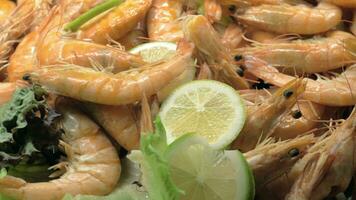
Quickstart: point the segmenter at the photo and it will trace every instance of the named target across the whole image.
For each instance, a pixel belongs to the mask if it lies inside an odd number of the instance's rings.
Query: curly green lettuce
[[[142,174],[142,179],[143,185],[146,189],[150,198],[156,200],[178,200],[183,191],[178,188],[173,182],[170,175],[168,163],[164,156],[165,152],[167,148],[167,143],[166,132],[164,127],[159,118],[155,119],[155,132],[147,134],[142,136],[140,145],[141,145],[140,151],[134,151],[130,157],[139,162],[141,166]]]
[[[6,169],[8,173],[17,175],[28,180],[36,179],[39,177],[48,178],[49,173],[47,168],[58,160],[61,153],[58,148],[60,136],[62,132],[56,128],[55,121],[60,115],[46,105],[46,92],[40,86],[34,85],[35,86],[17,89],[14,93],[12,99],[8,102],[0,107],[0,168],[3,173]]]

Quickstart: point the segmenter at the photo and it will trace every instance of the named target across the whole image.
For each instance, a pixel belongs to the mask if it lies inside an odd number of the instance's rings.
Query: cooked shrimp
[[[168,61],[134,69],[114,74],[107,73],[94,70],[73,65],[68,65],[52,67],[44,67],[32,73],[30,77],[31,80],[47,87],[54,92],[80,100],[109,105],[116,105],[129,104],[141,100],[143,94],[150,96],[154,94],[182,73],[184,72],[187,67],[191,66],[192,58],[191,60],[192,47],[190,46],[178,50],[179,54]]]
[[[203,64],[199,66],[199,72],[197,78],[197,80],[210,79],[212,78],[212,73],[209,66],[205,63],[203,63]]]
[[[292,108],[290,113],[287,114],[277,126],[271,135],[276,139],[285,140],[295,138],[300,135],[306,132],[318,127],[321,118],[325,112],[325,106],[301,99],[299,99],[294,107]],[[271,95],[271,92],[273,95],[274,90],[251,90],[240,90],[239,93],[246,102],[247,108],[251,106],[252,107],[259,103],[266,101]]]
[[[9,55],[12,50],[13,46],[19,38],[32,29],[38,28],[37,26],[49,12],[50,7],[51,3],[51,0],[25,0],[20,3],[7,19],[0,26],[0,65],[6,63]]]
[[[204,14],[207,19],[212,23],[220,21],[222,16],[222,10],[221,6],[217,1],[219,0],[204,0]]]
[[[256,30],[251,33],[251,39],[257,43],[270,44],[281,43],[285,43],[290,40],[287,38],[289,37],[282,37],[277,34],[269,32],[257,30]],[[257,46],[259,45],[253,44]]]
[[[304,5],[298,5],[294,6],[286,4],[274,5],[262,5],[249,8],[242,14],[237,16],[238,20],[243,23],[266,31],[270,31],[282,34],[286,34],[290,33],[297,34],[315,34],[325,32],[337,25],[341,20],[342,13],[341,9],[334,5],[321,2],[316,8],[311,8]]]
[[[353,20],[352,24],[350,28],[351,32],[356,36],[356,11],[354,11],[353,14]]]
[[[310,135],[303,136],[288,140],[274,142],[271,138],[263,143],[259,144],[256,148],[243,154],[244,155],[252,170],[254,175],[257,190],[258,190],[265,186],[268,182],[277,177],[282,175],[288,171],[306,152],[309,146],[314,145],[315,139],[311,133]]]
[[[146,32],[145,21],[140,21],[135,28],[125,36],[118,40],[119,43],[124,46],[127,50],[139,45],[145,42],[145,38],[147,38]]]
[[[0,22],[2,22],[10,16],[11,12],[15,9],[16,5],[13,1],[7,0],[0,0]]]
[[[356,66],[354,65],[349,67],[343,72],[335,77],[330,79],[326,78],[323,79],[319,78],[317,80],[307,79],[307,84],[306,89],[303,95],[303,98],[319,104],[333,106],[348,106],[356,104],[356,87],[355,83],[356,77]],[[279,72],[274,68],[263,61],[252,57],[247,57],[245,63],[245,64],[249,72],[258,77],[269,83],[273,84],[280,87],[296,78]]]
[[[320,39],[299,40],[291,42],[283,42],[271,44],[260,44],[253,47],[240,48],[233,52],[235,55],[252,56],[259,58],[265,61],[269,64],[275,67],[280,68],[283,72],[291,74],[297,73],[300,74],[308,73],[323,72],[341,67],[346,64],[354,62],[356,59],[356,52],[352,49],[348,49],[348,47],[356,42],[356,38],[350,34],[341,39],[341,35],[337,38],[332,37]]]
[[[227,48],[223,44],[218,34],[214,29],[209,22],[204,16],[198,15],[187,16],[183,23],[183,29],[185,37],[194,43],[199,51],[203,54],[205,58],[207,63],[212,69],[214,73],[215,78],[227,83],[238,89],[245,89],[249,87],[248,83],[244,78],[239,76],[236,71],[239,68],[235,65],[234,65],[232,56]]]
[[[276,127],[296,103],[298,97],[303,93],[305,88],[305,83],[300,79],[292,81],[280,88],[269,98],[264,101],[260,105],[252,106],[248,107],[247,118],[244,126],[238,138],[232,143],[231,147],[234,149],[240,149],[243,153],[252,149],[260,142],[271,136]]]
[[[335,5],[347,8],[356,8],[356,1],[354,0],[322,0],[325,2],[331,3]]]
[[[24,74],[32,71],[38,66],[37,59],[37,44],[39,40],[40,36],[41,29],[47,25],[51,21],[51,17],[53,14],[53,10],[52,13],[43,20],[43,22],[37,30],[33,31],[24,37],[24,38],[17,47],[15,51],[10,58],[9,65],[7,68],[8,80],[13,81],[20,79],[24,76]],[[74,16],[78,15],[78,13],[81,13],[81,8],[83,11],[83,4],[81,4],[77,1],[73,1],[73,3],[77,3],[75,7],[74,6],[70,6],[69,2],[64,2],[68,11],[73,13]]]
[[[19,81],[17,82],[9,83],[5,82],[1,82],[0,85],[0,106],[10,100],[15,90],[20,87],[23,87],[27,84],[21,81]]]
[[[64,10],[64,14],[60,16],[60,11],[61,7],[54,8],[51,13],[39,28],[26,36],[16,49],[16,50],[10,59],[10,64],[7,70],[10,81],[21,79],[24,74],[32,71],[37,68],[38,68],[39,64],[53,64],[67,62],[73,63],[84,66],[91,66],[96,62],[100,65],[106,66],[111,64],[113,67],[120,66],[124,69],[139,65],[144,62],[138,57],[124,52],[115,48],[98,45],[92,43],[63,38],[60,32],[57,32],[58,24],[62,24],[72,19],[98,3],[98,0],[88,0],[84,3],[81,1],[73,1],[63,4]],[[119,72],[121,69],[116,68]],[[125,61],[126,58],[130,60]]]
[[[292,169],[291,174],[295,173],[299,175],[290,192],[285,199],[291,200],[293,199],[304,200],[311,199],[320,200],[325,198],[329,195],[334,195],[345,190],[350,183],[354,170],[353,162],[354,156],[354,136],[356,125],[356,112],[355,109],[345,122],[330,133],[331,135],[324,139],[318,142],[308,150],[307,154],[299,161],[296,164]]]
[[[8,79],[10,82],[22,79],[25,74],[32,71],[35,67],[37,65],[36,52],[36,42],[38,41],[39,37],[39,33],[38,31],[34,31],[29,34],[25,36],[25,37],[17,47],[15,51],[10,58],[9,63],[9,67],[8,65],[7,70]]]
[[[85,103],[84,106],[85,109],[95,121],[103,127],[107,133],[111,135],[119,144],[127,150],[139,149],[140,133],[139,128],[136,122],[135,111],[132,105],[116,106],[109,106],[89,103]]]
[[[242,41],[243,37],[243,31],[241,27],[234,23],[232,23],[228,25],[223,34],[221,40],[224,46],[231,50],[237,48]]]
[[[112,10],[101,18],[96,20],[92,23],[82,28],[78,33],[78,38],[83,39],[89,39],[97,43],[102,44],[107,44],[111,40],[117,40],[124,36],[129,32],[134,29],[139,22],[144,19],[146,14],[151,6],[152,0],[126,0],[126,1]]]
[[[16,36],[20,36],[25,33],[31,29],[33,30],[40,24],[44,17],[48,15],[50,9],[52,4],[52,0],[24,0],[19,3],[13,12],[12,11],[10,18],[1,26],[4,28],[3,31],[9,31],[5,28],[13,29],[12,32],[7,33],[10,34],[21,34]]]
[[[225,6],[229,6],[233,5],[239,8],[243,8],[248,7],[257,6],[265,4],[274,5],[278,5],[287,3],[294,4],[302,2],[299,0],[218,0],[221,4]]]
[[[147,18],[147,27],[149,39],[155,41],[161,41],[176,42],[183,38],[183,33],[181,28],[181,24],[178,19],[183,12],[183,2],[179,0],[153,0],[152,7],[148,13]]]
[[[269,43],[274,40],[274,39],[277,35],[277,34],[269,32],[257,30],[251,33],[251,38],[252,40],[257,42],[260,43]]]
[[[78,111],[72,106],[68,105],[68,101],[58,105],[58,111],[62,114],[63,118],[61,125],[65,133],[63,137],[64,145],[67,154],[66,171],[61,177],[47,182],[29,183],[20,178],[8,176],[0,180],[0,192],[12,198],[27,200],[35,200],[62,199],[65,194],[80,194],[105,195],[111,192],[115,187],[120,176],[121,167],[119,158],[117,154],[116,150],[97,125],[84,115]]]
[[[94,65],[105,66],[111,66],[114,68],[113,72],[117,72],[125,70],[131,67],[140,66],[144,63],[139,56],[130,54],[122,50],[111,47],[84,41],[76,40],[69,37],[66,38],[61,31],[63,25],[67,19],[63,20],[60,7],[52,12],[54,12],[53,18],[43,29],[40,37],[41,39],[37,45],[37,57],[40,65],[51,65],[61,63],[70,63],[82,66],[89,67]],[[73,16],[68,16],[69,20]]]
[[[290,114],[283,119],[281,123],[277,126],[272,135],[275,138],[283,140],[294,138],[302,134],[312,130],[320,125],[320,121],[325,111],[325,106],[314,103],[304,100],[299,100],[292,110],[291,114]]]

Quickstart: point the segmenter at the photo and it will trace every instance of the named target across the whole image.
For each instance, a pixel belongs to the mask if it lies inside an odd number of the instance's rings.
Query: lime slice
[[[171,176],[173,181],[176,186],[185,192],[185,195],[181,196],[180,200],[189,200],[193,199],[208,200],[249,200],[254,198],[254,179],[247,163],[242,154],[238,151],[223,151],[214,149],[201,137],[194,134],[186,134],[171,144],[168,148],[166,153],[166,157],[168,161]]]
[[[130,50],[130,53],[134,54],[138,54],[142,57],[145,62],[152,63],[160,61],[165,59],[169,59],[175,55],[177,46],[175,43],[165,42],[152,42],[150,43],[146,43],[138,46]],[[192,64],[179,76],[163,88],[157,93],[158,98],[161,102],[169,96],[169,95],[174,89],[183,84],[191,81],[194,79],[196,70],[194,64]]]
[[[178,137],[187,133],[197,133],[197,134],[205,137],[214,148],[219,149],[225,148],[227,146],[237,137],[243,126],[245,121],[245,108],[242,100],[235,90],[231,87],[221,82],[209,80],[199,80],[190,82],[181,86],[172,93],[163,104],[159,114],[167,132],[167,139],[168,143],[172,142]]]
[[[145,62],[152,63],[157,62],[164,59],[168,59],[175,55],[176,50],[177,46],[175,43],[165,42],[151,42],[149,43],[145,43],[134,48],[129,51],[129,52],[133,54],[137,54],[141,55],[141,56]]]

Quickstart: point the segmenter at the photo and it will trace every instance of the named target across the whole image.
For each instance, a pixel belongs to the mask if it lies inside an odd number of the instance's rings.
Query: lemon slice
[[[177,46],[175,43],[165,42],[151,42],[149,43],[145,43],[133,48],[129,52],[133,54],[137,54],[141,56],[145,62],[152,63],[160,61],[164,59],[169,59],[173,56],[175,55]]]
[[[225,148],[227,146],[237,137],[243,126],[245,121],[245,107],[241,98],[233,88],[221,82],[209,80],[199,80],[190,82],[181,86],[172,93],[163,104],[159,115],[166,129],[168,143],[172,142],[178,137],[187,133],[196,133],[204,137],[208,140],[212,147],[219,149]]]
[[[243,155],[238,151],[225,151],[215,150],[203,139],[195,134],[186,134],[169,145],[165,155],[168,161],[168,163],[172,180],[179,189],[183,190],[185,194],[180,197],[181,200],[190,200],[194,199],[205,200],[252,200],[254,197],[254,180],[250,169]]]
[[[135,54],[141,55],[141,56],[145,62],[150,63],[158,62],[163,60],[172,58],[175,55],[177,46],[175,43],[165,42],[149,42],[151,43],[146,43],[138,46],[130,50],[130,53]],[[191,66],[190,66],[179,76],[163,88],[157,93],[158,99],[162,102],[174,89],[183,84],[191,81],[194,79],[196,70],[193,62]]]

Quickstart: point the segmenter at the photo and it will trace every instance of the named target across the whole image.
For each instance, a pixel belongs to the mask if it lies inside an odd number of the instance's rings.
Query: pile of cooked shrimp
[[[322,0],[318,1],[288,0],[128,0],[94,18],[75,31],[65,29],[66,25],[105,0],[0,0],[0,106],[8,101],[16,89],[38,83],[48,90],[53,101],[51,105],[62,115],[61,126],[64,132],[61,143],[68,159],[53,166],[61,170],[61,177],[45,182],[30,183],[18,177],[8,176],[0,180],[0,192],[16,199],[60,199],[66,194],[81,194],[104,195],[111,193],[120,180],[121,166],[115,142],[128,151],[139,148],[140,131],[151,126],[150,118],[158,112],[160,102],[155,94],[181,74],[194,62],[197,68],[196,79],[213,79],[229,84],[244,98],[247,109],[247,119],[241,134],[231,145],[231,149],[238,149],[243,152],[254,174],[257,199],[318,199],[344,197],[352,187],[352,178],[356,173],[354,162],[356,158],[356,111],[351,111],[356,102],[356,0]],[[178,46],[175,57],[154,63],[145,63],[141,57],[127,52],[134,46],[153,41],[177,42]]]

